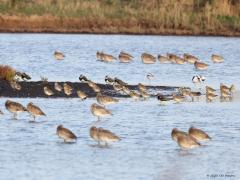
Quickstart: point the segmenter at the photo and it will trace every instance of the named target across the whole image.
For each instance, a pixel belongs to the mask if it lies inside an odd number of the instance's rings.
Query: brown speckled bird
[[[121,140],[118,136],[111,132],[111,131],[103,129],[104,128],[97,128],[94,126],[90,128],[90,134],[91,138],[98,142],[99,145],[102,142],[104,142],[106,146],[108,144],[106,143],[112,142],[116,142]]]
[[[46,116],[46,115],[39,107],[35,105],[31,102],[29,104],[28,102],[27,108],[28,112],[33,116],[35,122],[36,115],[37,116]]]
[[[7,100],[5,104],[6,109],[10,112],[13,113],[13,119],[17,119],[17,113],[19,112],[23,112],[28,110],[22,105],[20,103],[8,100]]]
[[[58,135],[60,139],[61,137],[64,141],[65,142],[76,140],[77,140],[77,137],[73,132],[66,128],[61,125],[60,124],[57,128],[57,135]]]
[[[200,129],[198,129],[194,127],[190,127],[188,133],[189,133],[189,137],[190,136],[198,141],[204,141],[209,140],[211,139],[209,135],[207,133]]]

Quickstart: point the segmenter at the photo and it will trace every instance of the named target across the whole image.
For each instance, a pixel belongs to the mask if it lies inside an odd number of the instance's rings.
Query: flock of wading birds
[[[190,127],[187,133],[176,128],[173,129],[171,135],[173,140],[183,149],[190,149],[201,146],[200,141],[211,140],[210,136],[202,130],[194,127]],[[120,102],[115,98],[101,94],[101,90],[99,86],[84,75],[80,75],[79,80],[88,84],[96,94],[96,99],[98,103],[93,103],[90,109],[92,114],[98,118],[100,122],[100,118],[112,115],[111,111],[106,108],[106,106]],[[151,96],[147,93],[147,87],[139,82],[138,86],[140,94],[129,89],[127,83],[117,78],[113,78],[106,76],[105,78],[105,82],[112,85],[115,91],[121,91],[136,100],[142,97],[146,99]],[[5,104],[6,109],[13,114],[13,118],[17,119],[17,113],[27,111],[32,115],[35,121],[36,116],[46,116],[46,114],[37,106],[30,102],[26,108],[21,104],[13,101],[7,100]],[[180,64],[189,63],[193,63],[196,69],[205,70],[208,65],[202,62],[199,62],[198,58],[189,54],[184,54],[183,58],[180,57],[174,54],[167,54],[167,56],[158,56],[159,61],[163,63],[168,62]],[[90,129],[90,136],[93,140],[97,141],[100,146],[102,142],[106,147],[107,143],[114,142],[121,140],[117,135],[108,130],[98,127],[92,126]],[[77,136],[70,130],[60,125],[57,128],[57,135],[65,141],[63,142],[76,142]],[[178,103],[188,96],[192,98],[195,96],[199,96],[200,93],[192,92],[191,89],[183,88],[179,90],[179,94],[174,94],[172,99]],[[236,89],[233,84],[229,87],[221,83],[220,88],[221,98],[231,98]],[[73,90],[71,86],[66,83],[62,85],[56,81],[54,87],[56,91],[63,92],[67,95],[71,95]],[[97,52],[97,59],[106,62],[110,62],[116,59],[114,56],[103,53]],[[156,57],[146,53],[141,54],[142,62],[148,64],[156,62]],[[124,63],[132,62],[133,56],[125,52],[121,52],[119,55],[119,60]],[[216,89],[206,86],[206,99],[211,102],[216,95],[215,93]],[[201,83],[206,79],[202,76],[194,76],[192,79],[193,83]],[[218,55],[212,55],[212,61],[215,63],[223,62],[223,57]],[[54,55],[57,60],[63,60],[65,56],[63,53],[55,51]],[[49,96],[53,95],[54,93],[49,87],[45,86],[43,90],[46,95]],[[83,100],[87,98],[87,94],[85,92],[78,90],[77,93],[79,97]],[[159,93],[157,97],[161,102],[168,101],[170,100]],[[154,78],[152,74],[146,75],[149,79]]]

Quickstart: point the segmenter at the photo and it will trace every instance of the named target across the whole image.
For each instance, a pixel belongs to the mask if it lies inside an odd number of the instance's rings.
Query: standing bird
[[[198,61],[200,60],[196,57],[192,55],[186,53],[182,55],[184,56],[183,57],[185,60],[186,61],[191,64],[193,64],[197,61]]]
[[[170,63],[169,59],[165,56],[159,55],[158,54],[158,59],[160,62],[161,63]]]
[[[97,59],[104,62],[112,62],[112,61],[117,59],[113,56],[108,54],[106,54],[102,52],[100,53],[101,52],[97,52],[96,56],[97,54]]]
[[[113,85],[115,81],[114,79],[108,76],[105,76],[105,82],[108,84]]]
[[[118,136],[111,132],[111,131],[103,129],[104,128],[97,128],[94,126],[90,128],[90,137],[96,141],[97,141],[99,145],[102,142],[106,143],[105,144],[106,147],[107,145],[107,143],[112,142],[116,142],[121,140]]]
[[[179,57],[178,56],[175,60],[176,64],[180,64],[181,65],[186,63],[187,61],[184,60],[186,59]]]
[[[122,86],[122,90],[125,94],[129,95],[130,93],[130,89],[126,86]]]
[[[46,116],[46,115],[39,107],[35,105],[31,102],[30,103],[29,102],[27,106],[27,110],[33,117],[35,122],[36,115],[37,116]]]
[[[140,95],[144,98],[144,100],[148,99],[150,96],[148,92],[146,91],[140,91]]]
[[[152,55],[147,53],[143,53],[141,56],[142,62],[145,64],[151,64],[155,63],[157,58]]]
[[[93,89],[92,90],[96,93],[97,93],[101,92],[101,88],[95,83],[91,81],[89,81],[87,82],[89,87]]]
[[[129,95],[129,96],[135,100],[138,100],[140,98],[140,94],[139,94],[136,92],[132,90],[130,90]]]
[[[49,87],[45,86],[44,89],[44,91],[45,95],[50,96],[54,95],[54,93]]]
[[[196,69],[201,70],[206,70],[207,69],[209,65],[205,63],[201,62],[195,61],[194,65]]]
[[[133,56],[125,52],[121,51],[118,57],[120,61],[120,62],[124,63],[128,63],[132,61],[133,57]]]
[[[190,137],[191,137],[197,140],[198,141],[204,141],[209,140],[211,139],[209,135],[207,133],[200,129],[198,129],[194,127],[190,127],[188,132]]]
[[[206,86],[206,94],[211,93],[215,93],[216,91],[217,90],[209,86]]]
[[[173,101],[174,99],[175,103],[179,103],[183,101],[185,98],[184,96],[175,94],[173,96]]]
[[[0,115],[3,115],[4,114],[0,109]]]
[[[61,92],[63,88],[58,82],[55,82],[54,85],[55,90],[58,90],[56,91]]]
[[[109,96],[103,95],[100,93],[98,93],[96,97],[98,103],[104,106],[112,104],[117,104],[115,103],[119,102],[119,100]]]
[[[183,135],[179,135],[181,136],[178,136],[177,141],[178,145],[183,149],[191,149],[201,146],[201,144],[196,141],[196,140],[192,138],[188,135],[187,136]]]
[[[219,95],[217,95],[213,93],[207,92],[206,94],[206,98],[208,102],[211,102],[215,99],[214,98],[218,96]]]
[[[65,82],[63,86],[64,92],[67,96],[70,96],[72,93],[73,88],[69,85],[66,83]]]
[[[20,103],[8,100],[5,102],[5,106],[6,108],[9,112],[13,113],[13,119],[17,119],[17,113],[19,112],[23,112],[28,110],[22,105]]]
[[[85,76],[81,74],[79,77],[79,80],[82,82],[88,82],[89,81],[86,76]]]
[[[114,82],[119,84],[120,85],[124,86],[129,85],[127,83],[116,77],[114,78]]]
[[[98,117],[98,120],[100,120],[100,117],[104,117],[106,116],[113,115],[111,112],[104,107],[99,105],[95,103],[91,105],[91,111],[93,115]]]
[[[171,136],[173,140],[177,142],[178,137],[181,136],[188,136],[188,134],[186,132],[178,130],[177,128],[174,128],[171,133]]]
[[[214,63],[221,63],[225,60],[224,59],[222,56],[214,54],[212,54],[211,58]]]
[[[66,57],[65,56],[62,52],[58,51],[55,51],[54,54],[55,59],[58,60],[62,60]]]
[[[65,142],[76,140],[77,140],[77,136],[71,131],[69,129],[65,128],[61,125],[60,124],[57,128],[57,135],[58,135],[60,139],[61,137],[64,141]]]
[[[142,91],[146,91],[147,90],[146,86],[141,83],[139,83],[138,86],[139,91],[141,92]]]
[[[114,90],[117,92],[122,91],[123,90],[123,86],[118,84],[119,83],[115,83],[112,85]],[[125,87],[125,86],[124,85],[124,87]]]
[[[87,94],[82,91],[78,90],[77,93],[78,97],[82,100],[88,99],[86,98],[88,97]]]

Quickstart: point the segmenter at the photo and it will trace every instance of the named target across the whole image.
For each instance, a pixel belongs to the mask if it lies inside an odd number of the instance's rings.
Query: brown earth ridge
[[[78,90],[80,90],[84,92],[89,96],[87,97],[96,97],[97,94],[89,87],[87,83],[77,82],[65,82],[73,88],[73,92],[71,95],[67,96],[63,91],[59,92],[54,89],[54,83],[56,82],[33,81],[25,81],[19,82],[20,86],[21,86],[21,90],[17,90],[12,88],[9,83],[9,82],[4,80],[0,80],[0,97],[26,98],[34,98],[38,97],[45,98],[78,98],[77,91]],[[159,93],[160,93],[167,96],[172,96],[173,93],[179,91],[177,90],[181,87],[169,86],[146,86],[151,96],[156,96],[158,92]],[[112,85],[104,84],[98,84],[100,83],[96,84],[101,88],[101,92],[105,95],[107,95],[115,97],[121,97],[125,98],[130,96],[121,93],[114,90]],[[44,90],[43,90],[45,86],[49,87],[54,93],[52,96],[47,96],[44,92]],[[128,85],[128,89],[137,91],[138,89],[138,85]],[[64,82],[59,82],[62,86]]]
[[[97,21],[86,18],[65,18],[50,16],[32,16],[28,17],[24,16],[12,16],[0,15],[0,32],[3,33],[69,33],[76,34],[80,33],[87,34],[122,34],[145,35],[191,35],[195,36],[199,35],[206,36],[233,36],[240,37],[240,31],[232,31],[228,29],[211,30],[207,30],[193,29],[195,30],[181,28],[175,29],[166,28],[158,27],[152,22],[137,22],[126,19],[127,20],[115,20],[109,21],[99,20]]]

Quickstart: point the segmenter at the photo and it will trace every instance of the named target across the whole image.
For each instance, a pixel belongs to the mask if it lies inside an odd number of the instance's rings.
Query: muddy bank
[[[90,18],[61,18],[49,16],[28,16],[30,17],[22,16],[12,16],[0,15],[0,32],[5,33],[69,33],[76,34],[80,33],[91,34],[122,34],[145,35],[191,35],[195,36],[199,35],[204,36],[233,36],[240,37],[240,32],[236,30],[237,31],[232,31],[228,29],[224,28],[224,29],[211,30],[206,29],[202,30],[197,28],[193,29],[183,29],[175,28],[171,29],[157,26],[153,21],[148,23],[144,22],[140,22],[133,20],[117,20],[107,21],[103,19],[93,20],[88,19]]]
[[[78,98],[77,91],[78,90],[80,90],[84,92],[89,96],[87,97],[95,97],[96,93],[89,87],[87,83],[73,82],[65,82],[72,87],[73,87],[73,92],[71,95],[67,96],[63,91],[59,92],[54,89],[54,83],[56,82],[51,82],[45,83],[41,81],[35,82],[19,82],[20,86],[21,86],[21,90],[19,90],[13,89],[7,81],[0,81],[0,97],[8,97],[25,98],[29,97],[31,98],[35,98],[39,97],[44,98],[49,98],[49,97],[50,96],[45,95],[43,89],[46,85],[48,87],[55,93],[50,98]],[[157,93],[160,93],[168,95],[173,93],[177,91],[179,87],[163,86],[147,86],[148,92],[149,92],[151,96],[156,96]],[[102,90],[103,94],[115,97],[130,97],[120,92],[116,92],[113,88],[112,85],[101,84],[97,84]],[[138,86],[136,85],[128,85],[129,90],[138,90]],[[63,85],[64,82],[58,82],[62,85]]]

